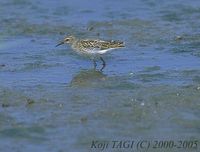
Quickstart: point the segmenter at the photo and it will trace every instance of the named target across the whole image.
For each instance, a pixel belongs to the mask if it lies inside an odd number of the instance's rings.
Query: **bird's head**
[[[70,44],[74,42],[75,41],[75,37],[71,35],[66,37],[65,37],[61,42],[56,45],[56,47],[63,44]]]

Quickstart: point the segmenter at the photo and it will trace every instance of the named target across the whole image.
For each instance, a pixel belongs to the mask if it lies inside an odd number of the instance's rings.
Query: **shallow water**
[[[172,1],[138,0],[133,1],[129,0],[122,1],[116,0],[97,0],[92,2],[88,0],[60,1],[50,1],[0,0],[0,7],[0,90],[0,151],[8,152],[13,151],[27,152],[46,151],[58,152],[73,151],[102,151],[97,148],[91,148],[92,141],[132,140],[136,141],[143,140],[153,141],[158,140],[191,141],[198,140],[198,149],[164,149],[166,151],[199,151],[200,127],[200,59],[200,31],[199,27],[200,21],[200,2],[181,0]],[[93,69],[93,65],[91,61],[78,56],[68,46],[55,47],[58,41],[68,34],[72,34],[82,38],[95,38],[121,40],[125,42],[126,48],[114,51],[108,54],[104,58],[107,64],[106,68],[101,72]],[[103,151],[132,151],[136,149],[107,148]],[[151,149],[147,151],[162,151],[162,149]],[[97,69],[101,68],[100,61]]]

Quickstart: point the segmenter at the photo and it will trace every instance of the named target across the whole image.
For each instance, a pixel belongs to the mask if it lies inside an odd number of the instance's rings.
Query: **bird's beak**
[[[56,47],[61,45],[65,43],[63,41],[61,42],[60,43],[56,45]]]

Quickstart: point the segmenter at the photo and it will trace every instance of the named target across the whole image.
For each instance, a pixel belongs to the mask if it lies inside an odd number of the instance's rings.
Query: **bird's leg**
[[[101,65],[103,65],[101,69],[101,71],[106,67],[106,63],[102,57],[100,57],[100,60],[104,63]]]
[[[93,58],[93,60],[94,68],[95,70],[97,65],[95,60]]]

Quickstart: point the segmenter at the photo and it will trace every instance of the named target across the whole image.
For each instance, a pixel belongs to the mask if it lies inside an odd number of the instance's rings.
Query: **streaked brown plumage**
[[[111,50],[120,48],[125,47],[124,44],[124,42],[111,40],[111,41],[98,40],[86,39],[78,39],[73,36],[69,36],[65,38],[64,39],[64,40],[60,42],[57,46],[67,43],[67,44],[71,44],[71,46],[75,52],[76,51],[79,54],[90,57],[93,61],[95,69],[96,67],[96,63],[95,59],[100,58],[100,59],[103,63],[103,68],[102,66],[101,71],[106,65],[106,64],[101,55],[102,55],[107,52]]]

